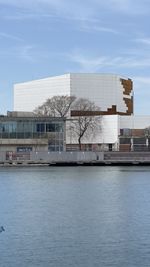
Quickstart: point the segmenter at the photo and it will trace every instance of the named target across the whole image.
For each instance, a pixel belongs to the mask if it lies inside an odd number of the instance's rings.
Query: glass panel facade
[[[29,119],[31,118],[25,119],[17,118],[12,121],[11,120],[9,121],[7,116],[6,122],[4,119],[0,122],[0,138],[3,139],[47,139],[48,141],[48,149],[51,151],[62,151],[63,149],[64,137],[64,121],[58,121],[56,118],[56,122],[54,119],[50,120],[46,119],[47,120],[37,118],[33,119],[35,118]]]
[[[37,132],[45,132],[45,124],[43,123],[38,123],[37,122],[36,127]]]
[[[125,129],[120,129],[120,135],[123,136],[131,136],[132,132],[132,130],[127,128],[123,128]]]

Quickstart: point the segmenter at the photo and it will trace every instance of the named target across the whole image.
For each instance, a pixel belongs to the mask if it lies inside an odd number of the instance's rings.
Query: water
[[[150,266],[150,167],[140,167],[66,167],[18,168],[13,167],[0,169],[0,225],[4,226],[5,232],[0,233],[0,267],[62,267],[115,267],[146,267]]]

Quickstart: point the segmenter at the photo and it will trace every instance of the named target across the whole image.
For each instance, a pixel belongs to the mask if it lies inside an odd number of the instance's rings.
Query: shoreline
[[[0,167],[22,167],[20,166],[26,167],[47,166],[51,167],[56,166],[61,167],[66,166],[64,167],[71,166],[126,166],[131,166],[136,165],[145,166],[150,166],[150,152],[120,152],[115,151],[113,152],[61,152],[44,153],[46,152],[31,153],[28,157],[28,159],[25,154],[20,155],[20,158],[10,158],[8,159],[3,156],[4,157],[0,159]]]
[[[44,166],[49,167],[76,167],[80,166],[84,167],[89,166],[93,167],[96,166],[107,166],[105,167],[114,166],[150,166],[150,161],[143,161],[135,160],[125,161],[121,160],[115,161],[110,161],[104,160],[106,161],[100,161],[82,162],[29,162],[21,161],[23,162],[18,161],[0,162],[0,167],[46,167]]]

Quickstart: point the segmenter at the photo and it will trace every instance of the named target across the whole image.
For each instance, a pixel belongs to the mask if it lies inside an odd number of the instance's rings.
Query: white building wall
[[[119,141],[120,129],[128,128],[129,129],[143,129],[150,126],[150,116],[130,116],[110,115],[105,115],[101,117],[101,121],[100,124],[101,126],[101,130],[97,132],[92,135],[88,135],[82,139],[82,144],[113,144],[115,149],[117,149]],[[77,139],[73,136],[71,136],[69,131],[67,131],[68,133],[66,139],[66,144],[76,144],[78,143]]]
[[[125,112],[127,111],[127,107],[123,99],[124,97],[129,98],[131,98],[131,95],[129,96],[123,94],[124,89],[119,76],[110,74],[71,74],[70,76],[71,82],[70,80],[71,88],[71,95],[74,95],[79,98],[81,97],[83,98],[87,98],[94,102],[97,106],[101,108],[102,111],[107,111],[108,108],[112,108],[112,104],[117,106],[117,111],[121,112]]]
[[[91,133],[84,136],[84,137],[82,140],[82,144],[117,144],[118,140],[119,129],[118,126],[118,115],[106,115],[101,117],[100,125],[99,130],[98,130],[92,134]],[[69,130],[70,121],[67,121],[67,129],[66,144],[77,144],[78,142],[77,137],[74,136]]]
[[[106,115],[101,118],[103,118],[102,121],[102,130],[103,128],[102,134],[103,142],[106,144],[113,144],[118,142],[118,136],[120,131],[118,123],[118,120],[119,116],[117,115]]]
[[[112,108],[112,105],[116,105],[118,112],[127,112],[127,107],[123,99],[124,95],[123,93],[124,89],[119,76],[110,74],[85,74],[79,73],[77,74],[68,74],[28,82],[16,84],[14,86],[14,110],[21,111],[32,111],[38,106],[42,104],[46,99],[51,97],[55,95],[74,95],[78,98],[87,98],[91,101],[95,102],[96,105],[100,107],[102,111],[107,111],[108,108]],[[131,96],[124,96],[127,98],[131,98]]]
[[[15,84],[14,87],[14,110],[17,111],[32,111],[37,107],[45,102],[46,99],[51,97],[55,95],[70,95],[70,74],[66,74],[66,75],[57,76],[38,80],[23,83]]]

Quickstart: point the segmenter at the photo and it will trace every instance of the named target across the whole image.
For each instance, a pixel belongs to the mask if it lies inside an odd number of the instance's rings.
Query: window
[[[37,123],[36,127],[37,125],[36,130],[38,132],[45,132],[45,124],[43,123]]]
[[[123,131],[123,135],[126,136],[131,136],[131,129],[127,128],[124,128]]]
[[[56,123],[55,126],[55,131],[58,132],[63,132],[63,127],[62,123]]]
[[[53,123],[46,123],[46,132],[55,132],[55,124]]]
[[[131,144],[131,138],[126,138],[128,137],[124,138],[120,138],[120,144]]]

